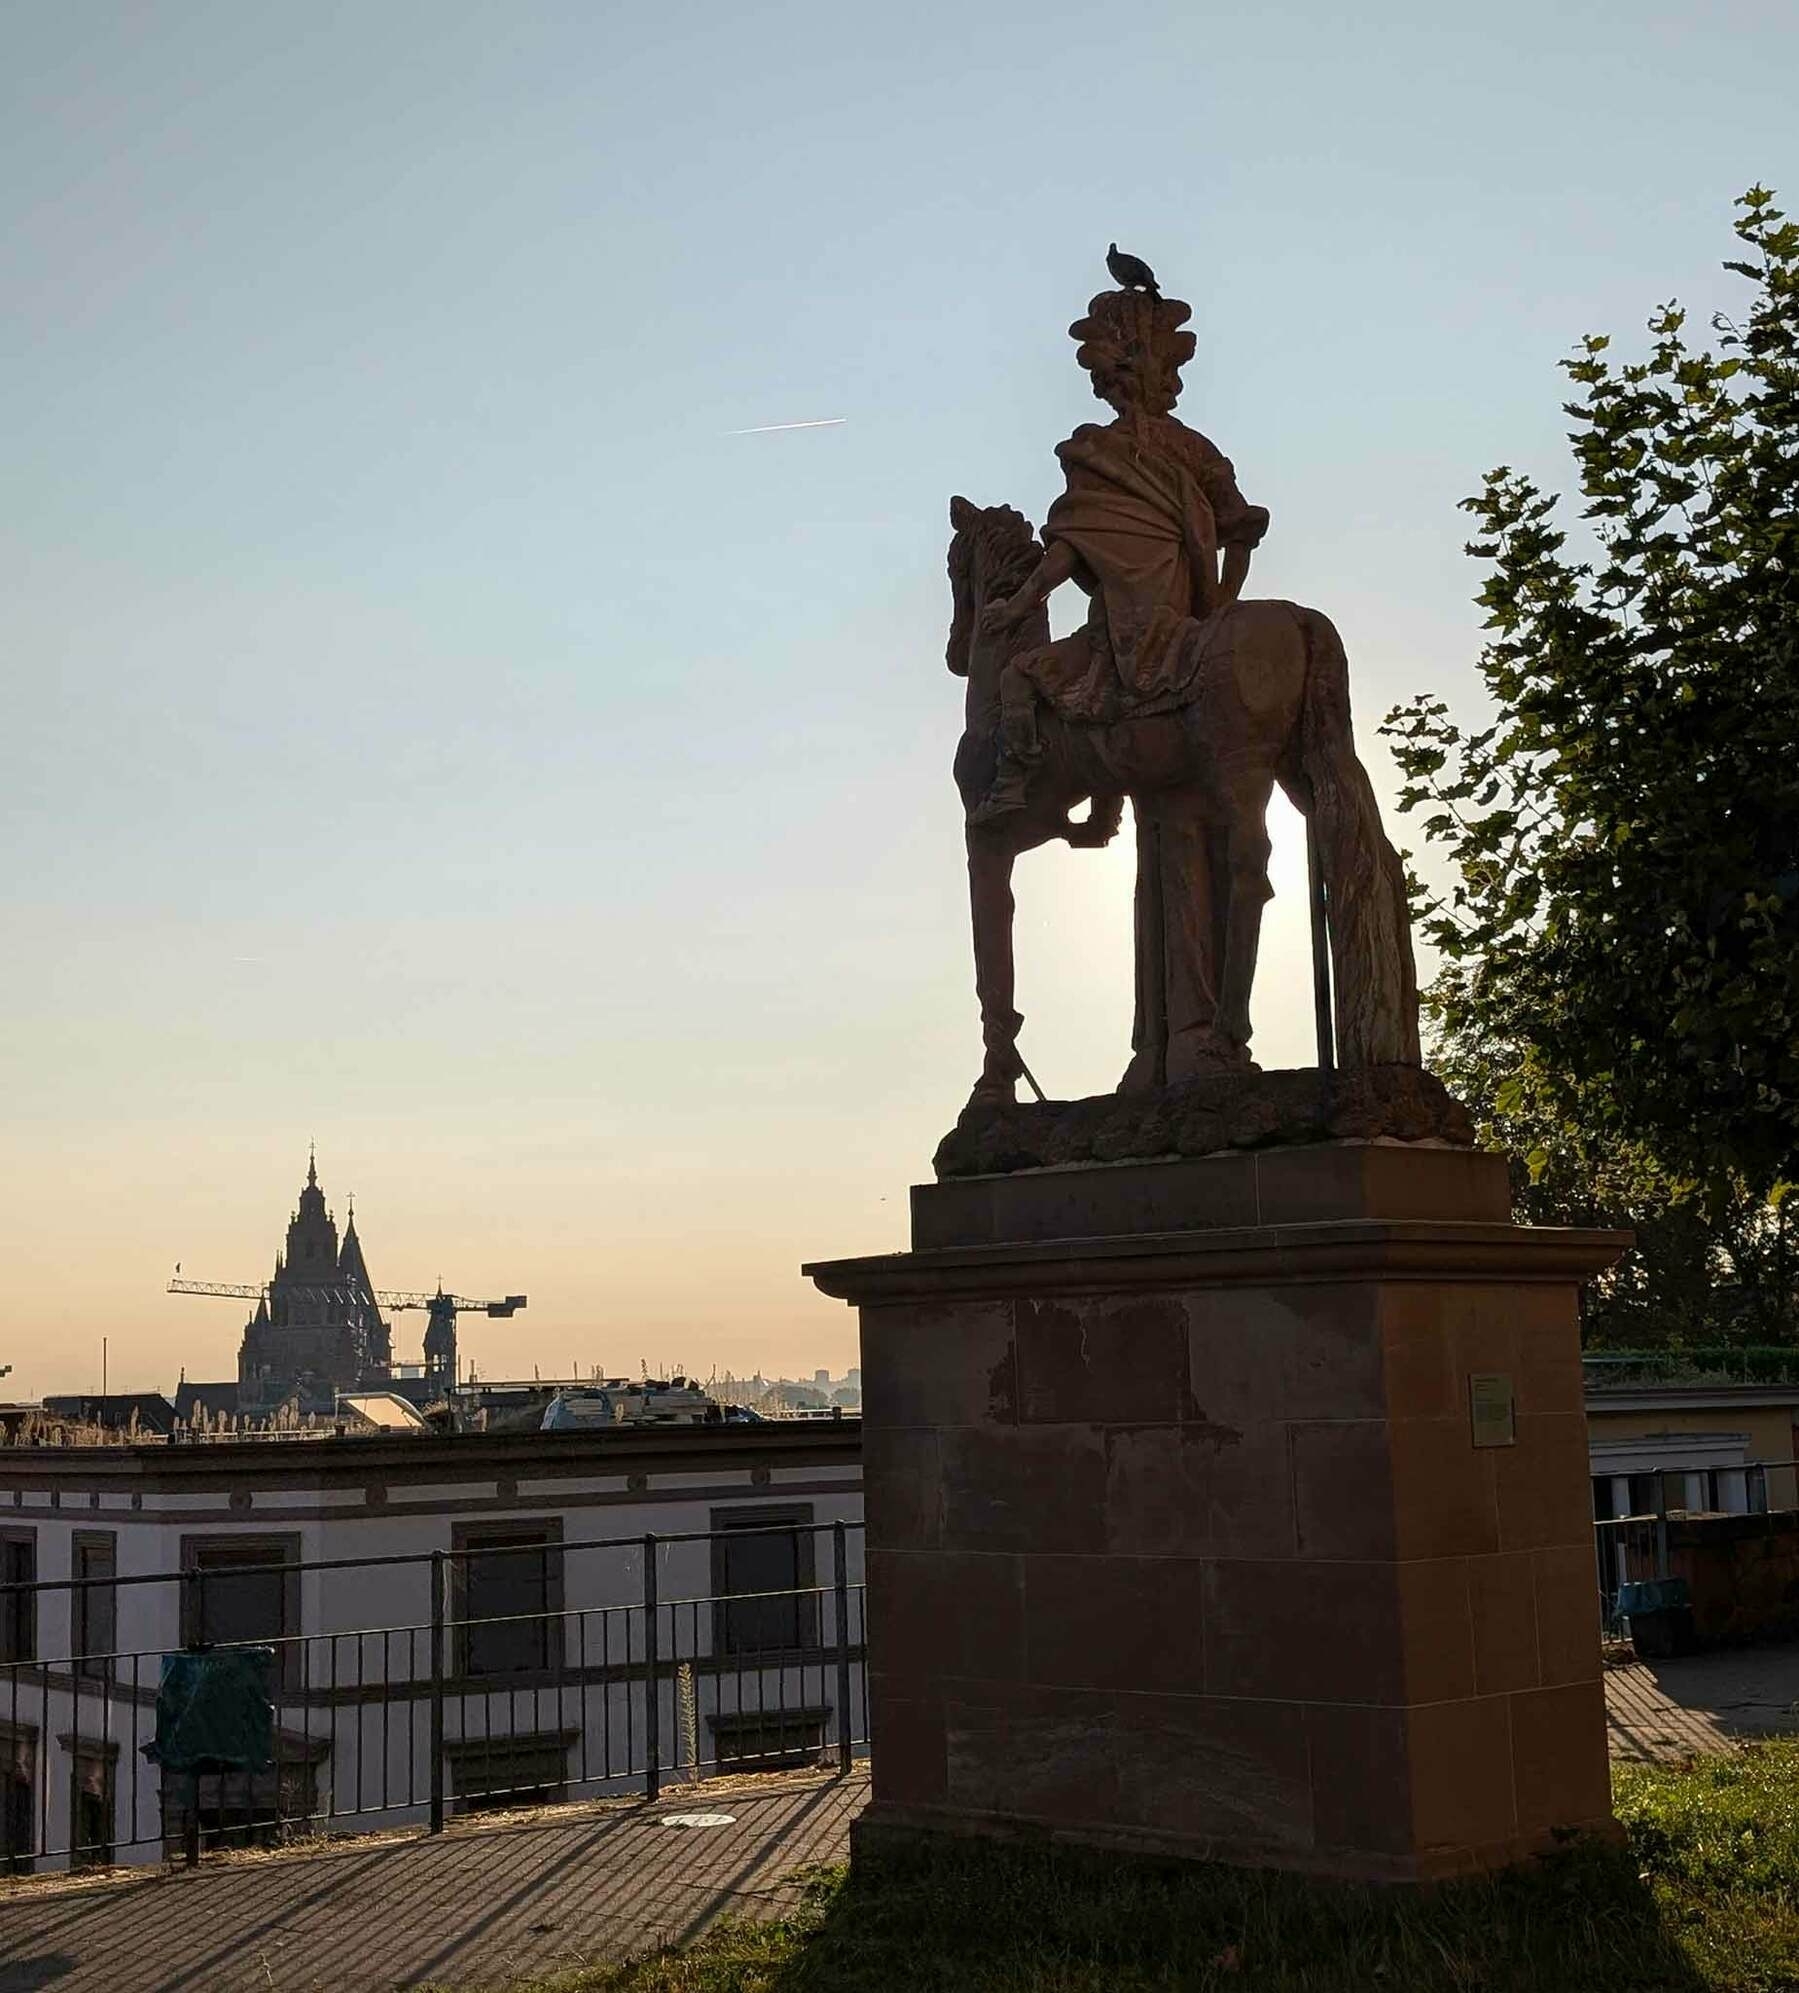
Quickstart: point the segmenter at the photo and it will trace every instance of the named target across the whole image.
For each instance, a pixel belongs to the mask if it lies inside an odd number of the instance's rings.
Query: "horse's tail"
[[[1372,785],[1355,752],[1349,702],[1347,657],[1335,626],[1318,610],[1296,610],[1305,645],[1307,667],[1299,730],[1299,767],[1309,795],[1308,834],[1314,841],[1325,889],[1332,972],[1337,1064],[1346,1070],[1389,1063],[1416,1065],[1421,1062],[1416,979],[1403,863],[1384,833]]]

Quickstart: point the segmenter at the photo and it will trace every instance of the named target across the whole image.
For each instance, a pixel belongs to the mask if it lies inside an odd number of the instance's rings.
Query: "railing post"
[[[179,1642],[184,1649],[195,1649],[203,1644],[204,1618],[203,1570],[197,1566],[188,1566],[182,1572]],[[183,1837],[185,1866],[190,1870],[198,1867],[201,1849],[199,1814],[200,1774],[190,1769],[186,1780],[187,1808]]]
[[[838,1721],[838,1763],[840,1772],[848,1772],[852,1767],[851,1683],[849,1625],[849,1592],[846,1529],[843,1521],[839,1518],[833,1525],[834,1590],[836,1626],[836,1662]]]
[[[444,1551],[434,1550],[431,1563],[430,1722],[429,1790],[430,1794],[430,1832],[437,1835],[444,1829],[444,1752],[446,1559]]]
[[[647,1533],[643,1545],[643,1588],[646,1701],[645,1710],[646,1768],[645,1781],[646,1798],[657,1799],[660,1788],[660,1743],[658,1611],[655,1534]]]

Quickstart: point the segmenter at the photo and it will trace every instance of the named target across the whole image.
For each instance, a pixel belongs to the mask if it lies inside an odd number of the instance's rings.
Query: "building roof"
[[[1688,1383],[1647,1383],[1640,1380],[1618,1385],[1596,1385],[1590,1379],[1584,1395],[1588,1414],[1791,1406],[1799,1417],[1799,1384],[1731,1383],[1714,1380]]]
[[[134,1417],[141,1430],[158,1435],[166,1435],[172,1431],[176,1414],[168,1399],[156,1391],[136,1393],[82,1394],[64,1394],[44,1397],[43,1410],[54,1417],[73,1419],[121,1430],[128,1428]]]
[[[174,1400],[175,1418],[184,1423],[192,1423],[197,1409],[210,1414],[235,1413],[238,1408],[239,1387],[236,1380],[206,1381],[190,1381],[183,1378],[178,1385]]]
[[[431,1485],[484,1473],[497,1477],[703,1471],[731,1468],[842,1467],[860,1462],[860,1420],[848,1416],[841,1421],[774,1421],[750,1425],[620,1427],[603,1429],[445,1434],[438,1431],[280,1437],[256,1432],[203,1443],[157,1441],[136,1445],[73,1447],[0,1446],[0,1488],[68,1486],[212,1491],[222,1487],[363,1486],[373,1477]]]

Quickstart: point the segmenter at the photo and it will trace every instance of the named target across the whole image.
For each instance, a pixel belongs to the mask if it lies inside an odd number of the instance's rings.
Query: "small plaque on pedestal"
[[[1513,1379],[1508,1373],[1479,1373],[1471,1376],[1469,1381],[1473,1444],[1477,1447],[1510,1446],[1516,1444],[1516,1428]]]

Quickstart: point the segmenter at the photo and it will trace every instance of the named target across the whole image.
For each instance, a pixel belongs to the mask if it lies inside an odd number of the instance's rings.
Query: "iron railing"
[[[847,1769],[868,1744],[862,1523],[770,1519],[736,1528],[577,1542],[491,1543],[411,1555],[215,1566],[178,1571],[0,1583],[0,1874],[175,1855],[413,1823],[440,1832],[449,1814],[644,1792],[725,1773],[824,1763]],[[203,1645],[222,1615],[255,1610],[244,1583],[259,1587],[268,1623],[210,1645],[270,1647],[274,1654],[274,1763],[260,1771],[163,1774],[147,1757],[164,1654]],[[375,1581],[398,1608],[390,1617],[333,1614],[318,1603],[347,1578],[356,1589]],[[74,1630],[97,1619],[141,1636],[84,1653]],[[744,1549],[766,1543],[777,1582],[746,1588]],[[70,1629],[61,1642],[39,1638],[52,1620]],[[105,1592],[104,1613],[75,1600]]]
[[[1668,1579],[1671,1575],[1668,1524],[1671,1517],[1768,1512],[1768,1475],[1799,1469],[1799,1460],[1788,1458],[1729,1464],[1662,1464],[1627,1477],[1595,1474],[1593,1479],[1653,1480],[1654,1505],[1638,1513],[1594,1519],[1595,1553],[1602,1632],[1609,1637],[1623,1637],[1627,1628],[1619,1609],[1619,1595],[1625,1585]],[[1743,1476],[1747,1508],[1737,1511],[1711,1505],[1693,1509],[1669,1501],[1669,1483],[1703,1475],[1709,1484],[1718,1476]]]

